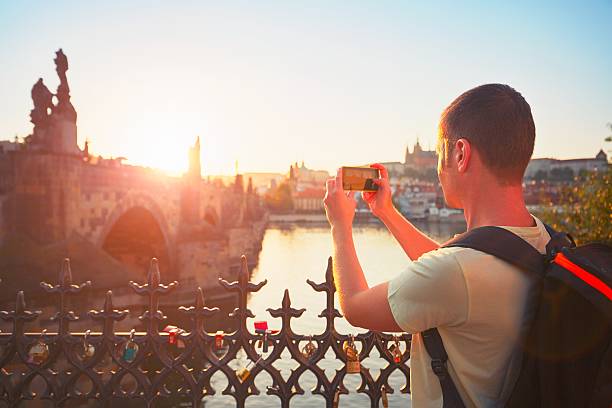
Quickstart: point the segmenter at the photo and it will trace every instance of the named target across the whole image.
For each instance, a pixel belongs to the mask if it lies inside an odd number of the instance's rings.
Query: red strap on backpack
[[[612,288],[598,278],[568,259],[563,253],[559,252],[556,255],[553,261],[560,266],[569,271],[577,277],[604,295],[612,302]]]

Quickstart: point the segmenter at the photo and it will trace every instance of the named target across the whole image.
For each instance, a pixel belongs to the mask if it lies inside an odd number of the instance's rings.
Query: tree
[[[565,181],[572,181],[574,178],[574,172],[571,168],[567,167],[562,167],[558,168],[553,168],[550,172],[550,178],[551,180],[560,182]]]
[[[550,202],[546,203],[543,210],[539,215],[543,221],[549,223],[553,228],[570,233],[579,245],[591,242],[601,242],[612,245],[612,166],[605,172],[590,172],[583,179],[579,176],[573,186],[563,187],[558,205],[554,205]]]
[[[265,194],[264,201],[267,208],[274,212],[285,212],[293,210],[293,203],[291,186],[285,181],[279,185],[274,189]]]
[[[548,179],[548,174],[545,170],[541,169],[538,169],[533,178],[537,181],[539,181],[540,182]]]

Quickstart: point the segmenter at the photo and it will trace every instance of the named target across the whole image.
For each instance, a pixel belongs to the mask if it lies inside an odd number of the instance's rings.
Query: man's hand
[[[379,218],[387,216],[394,211],[391,190],[389,183],[388,170],[382,165],[377,163],[372,165],[369,167],[379,169],[381,178],[372,180],[378,186],[378,190],[375,192],[362,192],[362,196],[364,200],[368,205],[373,214]]]
[[[342,184],[342,174],[341,169],[338,169],[336,177],[328,179],[326,183],[326,194],[323,200],[328,221],[332,227],[351,227],[355,213],[356,203],[354,196],[354,192],[344,192]]]
[[[352,223],[354,218],[356,203],[353,192],[347,192],[343,191],[341,169],[339,169],[335,178],[329,179],[326,184],[327,190],[324,200],[325,209],[331,228],[333,247],[333,273],[341,310],[348,322],[353,325],[377,331],[401,331],[394,319],[387,299],[388,283],[383,283],[372,288],[369,288],[356,253],[352,233]]]

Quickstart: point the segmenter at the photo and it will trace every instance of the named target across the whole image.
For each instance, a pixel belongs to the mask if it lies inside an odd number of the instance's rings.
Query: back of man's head
[[[445,163],[452,152],[455,142],[460,139],[467,139],[472,147],[477,151],[484,166],[494,174],[501,184],[520,184],[525,170],[533,152],[535,133],[535,127],[530,107],[522,95],[510,86],[502,84],[485,84],[467,91],[454,100],[442,113],[439,128],[439,154],[444,155],[441,162]]]

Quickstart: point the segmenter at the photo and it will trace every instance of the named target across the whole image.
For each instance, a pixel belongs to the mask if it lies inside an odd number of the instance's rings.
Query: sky
[[[68,77],[73,103],[78,113],[78,140],[81,147],[88,138],[91,152],[108,157],[126,156],[130,163],[154,167],[176,174],[187,169],[188,146],[201,136],[203,174],[233,174],[236,160],[240,172],[286,172],[292,162],[305,160],[306,167],[331,171],[340,166],[385,161],[403,161],[405,148],[419,139],[423,146],[434,148],[440,112],[460,93],[483,83],[509,83],[530,102],[537,130],[534,157],[576,158],[594,156],[605,144],[603,139],[612,132],[605,126],[612,118],[612,2],[504,2],[296,1],[169,2],[165,1],[44,2],[0,0],[0,140],[30,134],[31,87],[40,76],[53,93],[59,83],[53,61],[55,51],[62,47],[69,61]]]

